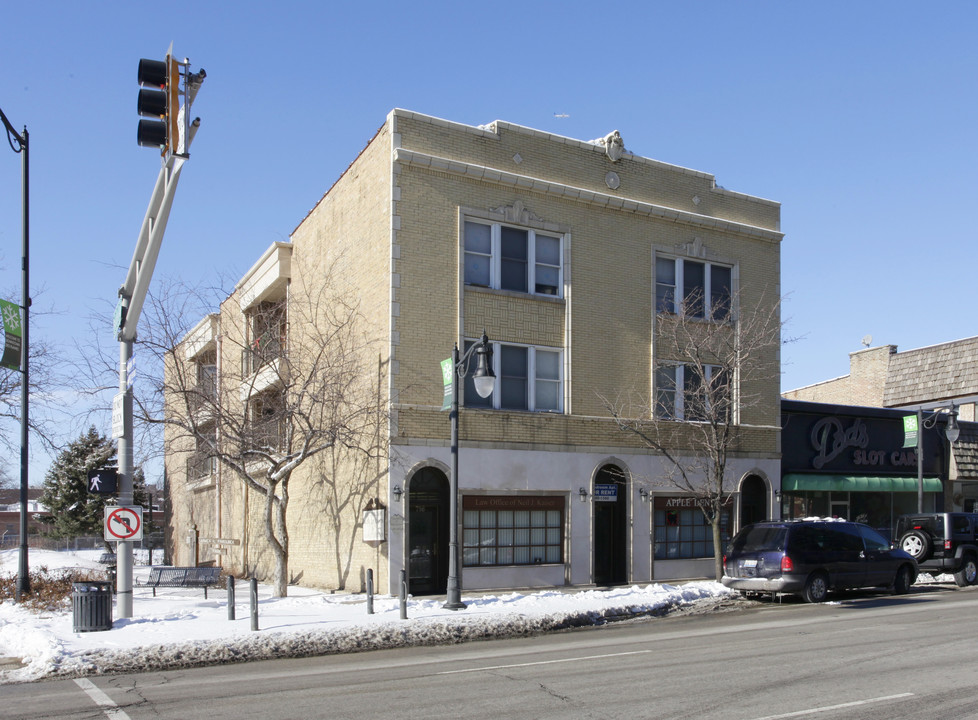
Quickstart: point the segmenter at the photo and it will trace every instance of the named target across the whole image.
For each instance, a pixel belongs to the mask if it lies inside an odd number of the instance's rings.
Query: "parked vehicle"
[[[958,512],[946,513],[924,513],[903,515],[898,518],[895,527],[894,537],[898,539],[897,546],[915,558],[920,569],[937,573],[953,573],[956,584],[962,587],[975,584],[978,579],[978,514]]]
[[[907,593],[918,575],[917,563],[912,556],[902,550],[893,548],[887,540],[875,530],[859,523],[825,520],[807,521],[775,521],[756,523],[745,527],[730,541],[724,560],[723,585],[746,593],[796,593],[810,603],[823,602],[830,590],[878,587],[888,587],[898,594]]]

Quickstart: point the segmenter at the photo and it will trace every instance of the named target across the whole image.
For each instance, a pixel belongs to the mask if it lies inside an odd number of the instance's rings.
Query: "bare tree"
[[[291,477],[299,467],[323,455],[344,453],[369,457],[376,451],[375,425],[381,410],[372,368],[376,366],[357,303],[338,290],[329,271],[315,276],[315,288],[292,286],[286,299],[260,303],[246,311],[244,327],[221,326],[222,358],[220,377],[209,359],[189,358],[180,342],[191,325],[177,320],[190,293],[170,287],[166,294],[152,297],[145,321],[149,331],[140,335],[139,344],[162,360],[164,370],[149,397],[137,398],[142,420],[166,426],[166,453],[179,448],[195,448],[194,458],[201,463],[215,461],[263,498],[262,517],[265,543],[275,559],[274,593],[285,596],[289,579],[289,534],[287,518]],[[226,361],[235,350],[240,352],[240,364]]]
[[[666,459],[672,471],[658,481],[693,497],[712,529],[716,580],[722,577],[721,521],[735,490],[729,470],[730,457],[745,448],[743,430],[746,425],[771,423],[766,417],[754,422],[757,411],[779,401],[779,349],[781,342],[780,303],[761,296],[749,307],[738,301],[731,305],[740,311],[733,315],[724,308],[714,308],[712,319],[704,319],[702,298],[688,295],[678,313],[657,313],[655,320],[655,383],[652,397],[637,392],[612,400],[601,398],[620,428]]]

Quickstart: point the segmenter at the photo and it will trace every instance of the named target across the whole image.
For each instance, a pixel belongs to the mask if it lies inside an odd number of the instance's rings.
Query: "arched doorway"
[[[752,523],[769,519],[767,509],[767,487],[763,479],[755,475],[750,475],[743,480],[740,490],[740,528]]]
[[[617,466],[609,464],[602,467],[595,476],[593,498],[594,527],[593,542],[593,553],[594,583],[601,585],[613,585],[627,583],[628,518],[627,495],[627,487],[623,470]]]
[[[409,532],[408,555],[408,591],[413,595],[444,594],[447,589],[449,530],[449,484],[447,476],[437,468],[425,467],[413,476],[408,485],[408,514]]]

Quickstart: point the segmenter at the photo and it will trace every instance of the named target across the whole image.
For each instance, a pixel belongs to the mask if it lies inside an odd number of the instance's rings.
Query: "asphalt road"
[[[834,597],[831,603],[814,606],[795,601],[738,603],[732,611],[627,622],[533,638],[269,662],[0,687],[0,718],[109,718],[113,720],[337,718],[562,718],[721,718],[729,720],[908,718],[978,718],[978,689],[975,682],[978,587],[962,590],[949,586],[931,586],[902,597],[868,593]]]

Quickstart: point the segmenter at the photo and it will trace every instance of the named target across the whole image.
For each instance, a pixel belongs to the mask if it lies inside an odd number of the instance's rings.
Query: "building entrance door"
[[[740,489],[740,527],[768,519],[766,489],[764,481],[758,476],[752,475],[744,479]]]
[[[833,493],[830,500],[830,517],[843,519],[844,520],[849,520],[849,505],[848,494],[837,494]]]
[[[628,582],[628,543],[627,486],[624,481],[624,473],[616,466],[609,465],[602,468],[596,476],[593,497],[594,526],[593,543],[593,553],[594,583],[601,585],[613,585]]]
[[[408,519],[409,527],[408,590],[413,595],[444,594],[447,588],[448,566],[449,517],[448,498],[448,479],[443,473],[435,468],[425,468],[415,475],[408,487],[409,509]]]

